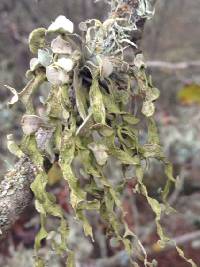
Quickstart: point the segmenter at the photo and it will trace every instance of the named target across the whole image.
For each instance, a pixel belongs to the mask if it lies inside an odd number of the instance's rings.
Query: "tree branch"
[[[195,61],[181,62],[177,62],[171,63],[173,62],[159,61],[147,61],[146,63],[148,67],[153,68],[157,68],[171,70],[182,70],[193,67],[199,67],[200,65],[200,61]]]
[[[35,166],[31,162],[27,157],[22,157],[19,161],[14,167],[5,177],[0,184],[0,240],[5,236],[9,229],[28,205],[32,199],[33,195],[30,189],[30,185],[33,181],[35,176],[36,170]]]
[[[156,249],[156,251],[153,249],[149,249],[149,252],[147,248],[147,250],[149,253],[149,255],[159,254],[159,253],[170,250],[171,249],[175,248],[175,244],[178,246],[182,246],[187,244],[191,242],[199,239],[200,237],[200,231],[198,230],[196,231],[195,231],[188,233],[182,235],[174,238],[172,239],[175,243],[170,245],[165,247],[162,249]]]

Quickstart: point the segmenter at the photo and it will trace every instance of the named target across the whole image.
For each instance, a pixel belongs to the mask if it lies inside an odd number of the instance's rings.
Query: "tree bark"
[[[32,163],[27,157],[22,157],[18,162],[11,171],[7,173],[7,174],[0,184],[0,239],[4,238],[6,234],[15,221],[17,220],[24,210],[30,203],[33,197],[33,195],[30,189],[30,185],[33,181],[35,176],[36,170],[35,166]]]

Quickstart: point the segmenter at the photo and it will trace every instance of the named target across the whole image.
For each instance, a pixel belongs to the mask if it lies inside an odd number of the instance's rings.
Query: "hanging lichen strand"
[[[43,164],[45,156],[53,163],[55,155],[59,155],[59,163],[65,179],[70,189],[70,202],[72,207],[74,220],[81,223],[84,233],[90,240],[94,240],[93,231],[87,216],[88,211],[95,210],[107,224],[107,232],[123,244],[124,248],[129,255],[133,266],[137,266],[132,252],[138,250],[140,260],[143,259],[145,266],[155,266],[155,261],[149,263],[145,250],[136,235],[128,227],[125,221],[120,197],[127,182],[126,178],[116,182],[114,187],[106,173],[107,162],[114,158],[122,167],[124,173],[132,165],[133,174],[137,179],[137,184],[133,193],[143,194],[156,216],[157,232],[160,238],[159,246],[166,246],[171,240],[164,235],[160,222],[161,213],[170,212],[170,207],[166,204],[166,199],[170,185],[174,180],[170,163],[164,157],[154,121],[152,117],[155,109],[154,102],[159,96],[159,91],[153,86],[150,78],[146,75],[145,64],[137,46],[137,38],[133,38],[138,31],[137,21],[151,18],[152,14],[147,0],[131,1],[114,0],[109,2],[111,7],[109,18],[103,22],[93,19],[80,24],[82,37],[74,33],[74,26],[72,22],[63,16],[59,16],[47,29],[43,28],[36,29],[30,34],[29,45],[31,52],[37,55],[31,59],[27,76],[30,80],[26,87],[19,93],[9,87],[14,95],[10,104],[20,101],[25,105],[26,113],[22,119],[22,128],[25,133],[19,149],[15,149],[14,153],[19,156],[24,154],[28,155],[37,167],[37,175],[31,187],[35,197],[35,205],[41,217],[41,228],[35,240],[36,258],[36,266],[41,267],[46,264],[40,255],[41,241],[49,236],[46,225],[49,216],[54,216],[60,218],[60,226],[52,231],[58,236],[52,243],[52,247],[60,255],[67,252],[67,267],[75,266],[76,253],[69,244],[69,239],[71,227],[61,207],[57,204],[54,196],[45,190],[48,180]],[[150,197],[143,182],[143,175],[145,168],[145,164],[151,157],[163,162],[168,179],[166,187],[162,191],[162,204]],[[50,90],[47,100],[40,103],[43,109],[43,114],[39,115],[36,110],[33,101],[41,84],[49,82]],[[85,178],[83,183],[74,168],[74,161],[78,161],[81,165],[81,175]],[[140,134],[145,122],[147,126],[146,139]],[[184,258],[183,252],[177,248],[180,255]],[[187,260],[194,266],[193,260]],[[127,56],[131,55],[131,61]]]

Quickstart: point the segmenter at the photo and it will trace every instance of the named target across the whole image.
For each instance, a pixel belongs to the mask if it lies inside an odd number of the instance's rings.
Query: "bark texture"
[[[0,240],[4,237],[13,223],[18,219],[20,215],[29,204],[33,197],[32,193],[30,189],[30,185],[33,181],[36,173],[36,169],[29,159],[26,157],[22,157],[19,161],[10,172],[8,172],[4,179],[0,184]]]

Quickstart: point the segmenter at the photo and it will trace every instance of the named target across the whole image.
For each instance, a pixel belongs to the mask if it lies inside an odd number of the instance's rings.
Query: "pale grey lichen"
[[[32,194],[30,190],[30,184],[34,179],[34,175],[36,171],[35,167],[27,157],[23,157],[5,177],[0,184],[0,230],[1,228],[0,238],[4,237],[4,236],[14,222],[27,206],[32,198]]]

